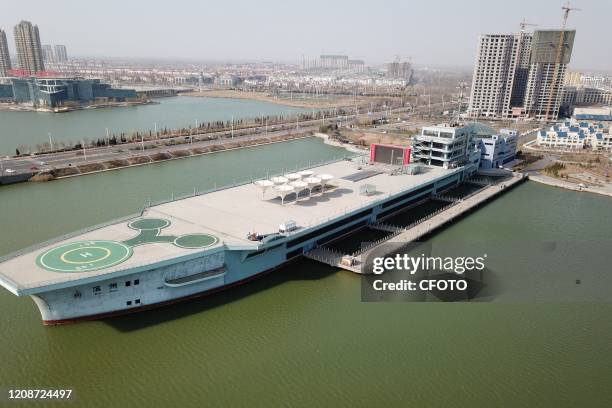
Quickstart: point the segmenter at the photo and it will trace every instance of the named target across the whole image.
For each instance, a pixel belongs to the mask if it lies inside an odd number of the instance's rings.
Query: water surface
[[[604,302],[534,301],[483,301],[475,303],[360,303],[360,277],[304,259],[230,292],[130,316],[60,327],[43,327],[34,302],[0,289],[0,387],[74,387],[78,406],[187,406],[263,406],[364,406],[455,406],[488,407],[512,406],[603,407],[612,404],[612,305]],[[344,153],[314,138],[39,184],[28,183],[0,188],[2,236],[0,254],[68,231],[131,213],[150,197],[163,197],[171,193],[249,177],[251,172],[285,168],[308,161],[326,160]],[[562,190],[527,182],[431,238],[434,244],[457,242],[470,248],[510,247],[518,240],[608,240],[612,225],[609,198]],[[582,260],[586,271],[597,269],[609,272],[609,247],[593,246],[592,258]],[[496,272],[511,281],[516,269],[513,259],[502,258],[494,264]],[[557,281],[574,280],[579,271],[565,270]]]

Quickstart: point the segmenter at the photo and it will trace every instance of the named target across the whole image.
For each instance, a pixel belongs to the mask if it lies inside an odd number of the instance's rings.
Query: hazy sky
[[[301,61],[302,55],[314,57],[322,53],[341,53],[374,64],[391,60],[396,55],[411,57],[414,63],[421,65],[472,66],[478,33],[506,33],[517,31],[522,18],[543,28],[559,27],[561,23],[561,6],[565,0],[369,0],[304,0],[300,1],[260,0],[207,1],[187,0],[112,0],[98,1],[76,0],[15,1],[1,0],[0,27],[7,31],[10,46],[14,52],[12,33],[14,25],[23,19],[39,25],[42,43],[66,44],[69,54],[82,56],[141,57],[159,57],[196,60],[250,60]],[[612,44],[610,37],[612,0],[574,0],[572,5],[583,10],[571,14],[568,27],[578,29],[571,67],[586,69],[612,69]]]

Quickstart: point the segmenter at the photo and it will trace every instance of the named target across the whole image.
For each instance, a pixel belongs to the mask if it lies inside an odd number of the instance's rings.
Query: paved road
[[[525,167],[524,172],[529,173],[537,173],[547,167],[553,164],[558,160],[560,156],[554,155],[544,155],[543,158]]]
[[[232,137],[232,132],[227,130],[215,132],[195,134],[191,137],[184,136],[116,145],[83,149],[57,153],[40,154],[35,156],[28,156],[16,158],[0,158],[0,175],[14,175],[80,165],[98,163],[113,160],[119,160],[142,155],[144,150],[147,154],[152,154],[182,150],[189,148],[204,147],[231,141],[251,140],[270,136],[284,136],[290,133],[304,133],[317,130],[324,120],[318,119],[295,123],[286,123],[281,125],[261,126],[235,130]],[[343,125],[354,123],[355,114],[332,118],[326,118],[324,123],[339,123]],[[370,113],[360,113],[359,117],[366,116],[376,119],[386,115],[386,111]],[[167,146],[162,143],[174,140],[189,141],[175,146]],[[410,108],[400,108],[389,111],[397,114]]]
[[[81,150],[8,159],[2,160],[4,169],[4,175],[25,173],[40,170],[49,170],[55,168],[69,167],[79,165],[98,163],[113,160],[128,159],[132,157],[167,152],[171,152],[191,148],[204,147],[234,141],[240,141],[258,139],[274,136],[283,136],[293,132],[303,133],[317,129],[313,125],[309,126],[301,126],[296,130],[295,126],[291,129],[281,130],[261,133],[241,134],[244,132],[234,132],[234,138],[224,132],[218,134],[194,135],[193,138],[187,137],[180,137],[181,141],[188,141],[188,143],[180,144],[173,146],[167,146],[162,143],[173,139],[162,139],[158,141],[144,141],[140,143],[132,143],[113,146],[90,148]],[[213,140],[198,140],[198,136],[203,137],[219,137]],[[7,168],[13,170],[7,172]]]

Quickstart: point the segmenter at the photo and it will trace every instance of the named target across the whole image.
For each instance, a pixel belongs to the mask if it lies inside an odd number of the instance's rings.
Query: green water
[[[136,130],[153,130],[156,122],[158,130],[165,128],[171,129],[180,127],[195,126],[196,120],[200,123],[216,121],[246,118],[263,115],[286,115],[304,111],[303,109],[290,107],[258,101],[248,100],[180,96],[176,97],[157,99],[158,104],[76,111],[58,114],[37,112],[18,112],[0,111],[0,155],[15,154],[15,149],[21,146],[35,148],[37,144],[49,143],[49,132],[55,142],[71,142],[101,138],[105,137],[107,127],[111,133],[130,132]]]
[[[62,327],[43,327],[33,301],[0,290],[0,389],[19,387],[67,387],[75,389],[76,406],[222,406],[302,406],[306,407],[337,406],[446,406],[497,407],[508,406],[603,407],[612,404],[612,305],[606,302],[528,301],[484,301],[476,303],[360,303],[360,278],[349,272],[337,271],[305,259],[227,293],[129,316]],[[0,188],[2,236],[0,254],[84,226],[133,212],[150,196],[162,198],[175,191],[248,177],[252,171],[287,167],[307,161],[325,160],[344,152],[310,139],[200,157],[41,184],[29,183]],[[510,246],[518,240],[603,241],[607,245],[591,247],[592,258],[581,258],[583,265],[609,273],[610,199],[556,189],[527,182],[434,236],[435,245],[456,241],[481,251],[493,244]],[[503,259],[495,264],[497,274],[510,276],[517,271],[513,259]],[[564,273],[558,280],[575,279],[573,273]]]

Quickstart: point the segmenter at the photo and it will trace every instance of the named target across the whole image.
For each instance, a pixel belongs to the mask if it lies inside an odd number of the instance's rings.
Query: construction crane
[[[565,35],[565,31],[570,11],[580,11],[580,9],[571,7],[569,0],[568,3],[562,7],[563,12],[563,16],[561,30],[559,37],[559,41],[557,45],[557,50],[552,80],[550,86],[550,93],[546,111],[546,120],[551,120],[555,119],[551,110],[552,102],[557,99],[558,95],[555,91],[559,73],[559,69],[563,54]]]
[[[520,24],[521,32],[524,32],[526,27],[529,26],[538,26],[538,24],[530,23],[526,22],[524,18],[523,19]]]

